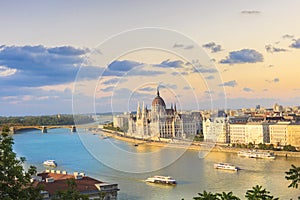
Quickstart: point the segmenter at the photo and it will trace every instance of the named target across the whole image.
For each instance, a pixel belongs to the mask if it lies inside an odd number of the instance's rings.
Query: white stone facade
[[[203,131],[204,141],[210,142],[225,143],[229,143],[228,124],[227,118],[225,117],[216,117],[212,119],[207,119],[203,121],[202,126],[203,124]]]
[[[160,138],[177,139],[193,139],[193,138],[199,130],[198,131],[198,126],[200,118],[200,112],[199,115],[199,119],[190,114],[182,114],[176,111],[176,105],[171,107],[170,109],[167,109],[164,100],[160,96],[159,91],[157,91],[157,95],[152,102],[151,110],[147,109],[143,103],[142,108],[138,103],[137,111],[136,115],[130,115],[128,126],[129,124],[128,134],[135,137],[147,139],[160,140]]]

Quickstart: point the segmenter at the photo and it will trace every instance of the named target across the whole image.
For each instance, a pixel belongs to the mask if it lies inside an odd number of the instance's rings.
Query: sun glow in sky
[[[168,105],[177,102],[184,109],[203,109],[212,108],[230,108],[253,107],[258,104],[269,108],[275,103],[289,106],[300,105],[300,26],[296,23],[300,17],[300,0],[250,0],[172,1],[50,1],[0,1],[1,28],[0,43],[0,115],[34,115],[81,112],[129,111],[137,107],[137,101],[143,101],[149,106],[156,93],[156,87],[160,85],[162,95]],[[165,33],[158,35],[144,33],[125,38],[121,34],[129,30],[140,29],[145,27],[154,27],[180,34],[184,39],[166,35],[164,40],[156,40]],[[201,60],[191,60],[182,55],[189,55],[192,59],[197,49],[201,49],[203,59],[210,59],[210,64]],[[132,49],[137,41],[144,42],[148,48]],[[169,47],[164,49],[154,48],[158,46]],[[128,52],[124,51],[125,47],[130,47]],[[226,98],[226,105],[224,105],[224,94]]]

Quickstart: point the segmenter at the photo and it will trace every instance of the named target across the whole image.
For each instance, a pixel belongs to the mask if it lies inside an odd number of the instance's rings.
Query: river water
[[[289,183],[285,178],[285,172],[290,168],[291,164],[300,165],[300,158],[276,158],[276,160],[264,160],[244,158],[239,157],[234,153],[211,152],[204,158],[199,158],[199,152],[193,150],[183,151],[179,149],[175,149],[165,148],[165,151],[160,151],[159,147],[149,146],[145,144],[140,144],[137,148],[132,144],[84,131],[79,131],[79,133],[71,133],[66,129],[49,129],[47,134],[43,134],[38,130],[23,131],[14,135],[14,150],[18,156],[26,157],[25,167],[31,165],[35,165],[40,172],[46,169],[42,164],[44,160],[53,159],[58,163],[57,169],[61,170],[65,170],[71,173],[75,171],[84,172],[89,176],[111,183],[118,183],[120,189],[119,196],[119,200],[137,200],[144,199],[148,200],[191,199],[199,192],[205,190],[213,192],[232,191],[236,195],[243,199],[247,189],[259,184],[271,192],[271,194],[284,200],[293,198],[295,200],[300,193],[299,190],[287,187]],[[178,183],[176,186],[169,186],[150,184],[145,183],[143,180],[154,175],[169,175],[176,179]],[[213,169],[213,164],[217,162],[225,162],[232,163],[243,169],[235,173]],[[151,159],[139,159],[140,155],[147,152],[159,154],[159,157],[154,157]],[[130,168],[135,170],[140,173],[130,173]],[[125,151],[130,157],[122,155],[121,151]],[[175,160],[171,162],[163,162],[171,159]]]

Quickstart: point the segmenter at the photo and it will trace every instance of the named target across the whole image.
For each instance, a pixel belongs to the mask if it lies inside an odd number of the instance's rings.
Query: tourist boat
[[[146,182],[153,183],[168,184],[172,185],[177,184],[176,181],[176,180],[169,176],[153,176],[155,177],[150,177],[145,180]]]
[[[47,160],[42,163],[46,166],[55,167],[57,166],[57,162],[56,164],[55,160]]]
[[[238,156],[246,157],[251,158],[256,158],[271,159],[275,159],[275,157],[274,153],[270,152],[262,152],[255,150],[251,150],[247,151],[240,151],[238,152]]]
[[[215,163],[214,166],[215,169],[221,169],[225,170],[236,171],[240,170],[240,168],[236,166],[226,163]]]

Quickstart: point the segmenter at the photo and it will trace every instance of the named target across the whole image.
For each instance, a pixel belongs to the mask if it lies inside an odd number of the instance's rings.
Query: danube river
[[[23,131],[14,135],[14,150],[18,156],[26,157],[26,168],[29,165],[35,165],[39,171],[45,170],[42,161],[49,159],[54,159],[58,164],[57,170],[65,170],[71,173],[75,171],[84,172],[89,176],[111,183],[118,183],[120,189],[119,196],[119,200],[133,200],[144,199],[148,200],[167,199],[183,199],[188,200],[204,190],[215,192],[230,191],[243,199],[247,189],[258,184],[271,191],[272,195],[284,200],[292,198],[296,199],[299,194],[299,190],[287,187],[289,182],[285,180],[285,172],[290,168],[291,164],[300,165],[300,158],[278,158],[275,160],[259,160],[239,157],[233,153],[211,152],[204,158],[199,158],[199,152],[191,150],[186,151],[182,156],[168,166],[152,172],[142,173],[131,173],[122,171],[122,165],[127,162],[133,162],[134,168],[141,172],[147,167],[167,160],[179,151],[178,149],[169,149],[166,151],[162,151],[157,147],[149,146],[142,144],[136,147],[131,143],[127,143],[88,132],[71,133],[66,129],[49,129],[47,134],[43,134],[38,130]],[[143,180],[152,175],[169,175],[176,179],[178,183],[176,186],[167,186],[151,184],[147,184]],[[130,152],[133,157],[137,156],[142,152],[159,152],[159,159],[148,160],[147,162],[139,162],[134,159],[129,159],[121,154],[116,153],[116,147],[124,151]],[[235,172],[229,172],[217,170],[212,167],[215,162],[228,162],[239,166],[242,170]],[[118,163],[118,170],[111,168],[106,158],[110,158]],[[103,157],[104,162],[97,161]],[[123,169],[127,169],[125,165]]]

